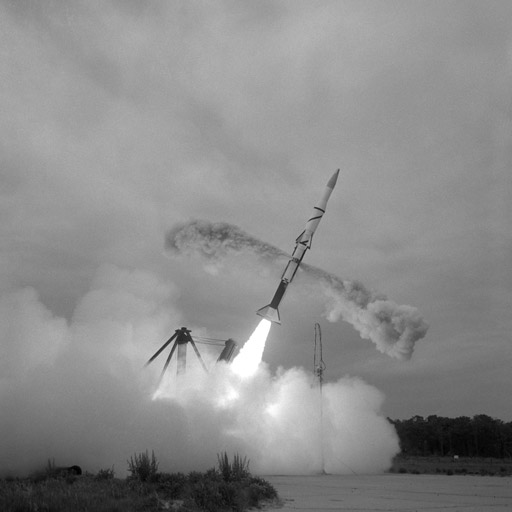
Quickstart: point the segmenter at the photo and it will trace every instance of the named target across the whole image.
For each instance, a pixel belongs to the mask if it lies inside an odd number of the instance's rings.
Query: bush
[[[220,492],[219,487],[220,483],[216,481],[213,481],[207,478],[203,477],[195,484],[192,490],[192,497],[196,505],[202,510],[209,512],[216,512],[221,511],[224,505],[223,498]]]
[[[267,481],[262,478],[258,477],[251,477],[250,480],[250,487],[249,485],[250,496],[257,499],[258,501],[263,500],[272,500],[277,498],[278,496],[276,489]],[[251,506],[255,506],[252,503]]]
[[[147,449],[145,453],[134,454],[127,463],[128,463],[128,470],[131,474],[130,478],[135,479],[141,482],[148,482],[153,480],[157,474],[158,466],[158,462],[153,451],[150,459]]]
[[[219,457],[219,469],[213,468],[203,473],[191,472],[188,476],[181,473],[160,473],[156,471],[158,463],[154,454],[150,457],[147,451],[130,457],[128,464],[131,475],[124,479],[114,478],[114,468],[100,469],[96,475],[87,473],[81,478],[70,475],[76,483],[71,487],[67,478],[43,478],[37,482],[32,479],[0,479],[0,512],[43,512],[86,511],[93,510],[97,512],[135,512],[173,508],[173,510],[200,510],[208,512],[242,512],[254,507],[261,507],[263,500],[273,500],[277,498],[277,493],[271,484],[259,477],[254,477],[249,473],[247,459],[237,455],[231,464],[225,455]],[[48,473],[52,474],[59,471],[52,459],[48,464]]]
[[[232,464],[230,463],[226,451],[222,454],[217,454],[219,471],[222,476],[223,480],[227,482],[232,481],[241,481],[250,477],[249,466],[249,462],[246,457],[242,459],[238,453],[234,455]]]
[[[226,452],[218,456],[218,469],[212,468],[203,474],[195,472],[189,474],[188,480],[191,487],[191,495],[196,506],[208,512],[218,512],[228,510],[241,512],[253,507],[259,507],[262,500],[272,500],[277,498],[277,492],[270,483],[261,478],[252,476],[248,470],[249,463],[246,457],[242,458],[236,453],[231,463]]]
[[[175,473],[171,474],[167,473],[157,473],[155,476],[154,481],[157,486],[157,490],[169,499],[177,499],[183,496],[187,485],[187,477],[181,473]]]
[[[190,484],[194,485],[202,480],[203,476],[203,475],[201,472],[197,471],[191,471],[188,475],[188,477],[187,478]]]
[[[113,480],[115,473],[113,465],[112,468],[104,469],[100,469],[94,478],[99,481],[104,480]]]

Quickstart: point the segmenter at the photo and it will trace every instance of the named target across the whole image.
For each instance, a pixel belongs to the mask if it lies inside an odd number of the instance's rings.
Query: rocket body
[[[282,275],[280,283],[276,291],[270,304],[258,310],[257,314],[277,324],[281,323],[278,307],[284,297],[287,287],[293,279],[297,270],[301,263],[306,251],[311,248],[313,236],[323,215],[325,212],[327,203],[336,183],[339,172],[339,168],[329,180],[320,201],[314,206],[312,214],[306,224],[304,231],[297,237],[295,247],[291,258],[288,262]]]

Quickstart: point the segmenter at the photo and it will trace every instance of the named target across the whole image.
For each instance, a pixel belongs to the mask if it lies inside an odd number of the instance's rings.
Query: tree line
[[[415,416],[406,420],[396,420],[388,419],[394,426],[399,437],[401,451],[403,455],[440,456],[487,457],[503,458],[512,457],[512,422],[507,423],[483,414],[471,417],[462,416],[455,418],[450,418],[431,415],[426,418]]]

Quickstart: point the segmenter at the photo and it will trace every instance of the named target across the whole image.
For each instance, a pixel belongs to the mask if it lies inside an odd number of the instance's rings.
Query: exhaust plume
[[[265,319],[262,319],[249,339],[241,349],[239,354],[236,356],[231,365],[231,370],[243,377],[250,377],[256,372],[262,359],[266,340],[271,326],[271,322]]]
[[[317,287],[325,299],[325,317],[333,323],[341,318],[352,325],[360,334],[362,338],[371,340],[379,351],[400,360],[409,360],[413,352],[415,343],[426,335],[428,326],[416,308],[406,305],[398,305],[385,296],[366,289],[360,282],[347,280],[309,265],[301,264],[298,271],[309,280],[311,285]],[[231,257],[252,254],[265,266],[284,265],[289,256],[285,252],[246,233],[236,226],[226,223],[215,223],[199,220],[195,220],[176,225],[166,234],[166,247],[169,252],[176,255],[189,255],[199,257],[203,262],[207,271],[217,273],[221,271],[225,260]]]

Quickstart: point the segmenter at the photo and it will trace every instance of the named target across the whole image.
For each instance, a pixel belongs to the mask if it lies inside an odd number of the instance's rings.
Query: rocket
[[[274,323],[281,324],[279,310],[278,308],[285,294],[287,287],[292,281],[301,263],[307,249],[311,249],[312,238],[325,211],[327,203],[336,184],[339,172],[339,168],[332,176],[328,182],[321,199],[314,207],[312,214],[306,224],[304,231],[297,237],[295,247],[291,258],[288,262],[283,273],[278,287],[270,303],[257,311],[258,315]]]

